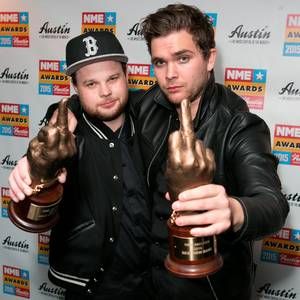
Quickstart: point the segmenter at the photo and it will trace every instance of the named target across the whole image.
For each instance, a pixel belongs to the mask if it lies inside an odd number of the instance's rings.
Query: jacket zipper
[[[218,300],[218,298],[215,290],[209,277],[210,276],[206,276],[209,286],[213,295],[215,300]]]
[[[254,277],[254,264],[253,257],[252,242],[248,243],[247,242],[251,255],[251,272],[250,276],[251,276],[252,283],[253,285]],[[215,300],[218,300],[218,298],[215,290],[209,277],[210,276],[206,276],[208,282],[211,290],[213,294]]]
[[[150,174],[150,170],[153,163],[161,149],[168,135],[171,123],[172,115],[170,115],[168,121],[168,125],[166,133],[163,138],[162,142],[159,147],[156,153],[154,153],[154,155],[151,161],[150,162],[147,172],[147,183],[149,187],[150,185],[150,180],[149,178]]]
[[[251,255],[251,276],[252,284],[254,284],[255,276],[255,265],[253,257],[253,243],[251,240],[250,242],[246,244],[248,245]]]

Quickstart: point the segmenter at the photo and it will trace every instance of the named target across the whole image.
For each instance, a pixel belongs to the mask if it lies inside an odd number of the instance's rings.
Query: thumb
[[[59,182],[63,184],[64,183],[66,182],[67,174],[67,172],[65,168],[64,167],[58,175],[57,178]]]

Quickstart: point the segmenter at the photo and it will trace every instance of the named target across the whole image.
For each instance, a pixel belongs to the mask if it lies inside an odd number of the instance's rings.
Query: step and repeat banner
[[[38,234],[29,234],[18,229],[8,220],[7,207],[10,200],[8,193],[8,175],[25,152],[29,141],[36,135],[47,107],[52,103],[73,93],[69,78],[64,74],[65,64],[65,45],[69,39],[83,32],[104,30],[113,32],[120,40],[129,58],[129,87],[147,89],[156,82],[145,42],[140,33],[140,20],[146,15],[173,1],[157,1],[114,0],[91,1],[77,0],[45,0],[33,1],[1,0],[0,5],[0,185],[1,192],[0,207],[0,299],[64,299],[64,290],[52,284],[47,277],[49,232]],[[279,173],[282,181],[283,191],[290,204],[290,213],[284,228],[274,235],[266,237],[255,244],[255,259],[257,263],[257,274],[254,299],[300,299],[300,88],[300,1],[296,0],[242,0],[213,1],[205,0],[189,0],[181,3],[197,5],[210,17],[215,30],[218,53],[217,65],[215,70],[217,81],[223,83],[246,100],[251,111],[265,119],[271,131],[273,152],[279,159]]]

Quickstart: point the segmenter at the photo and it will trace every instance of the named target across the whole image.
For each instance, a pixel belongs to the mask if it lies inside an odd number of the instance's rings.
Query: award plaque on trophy
[[[63,98],[59,104],[57,120],[55,124],[49,124],[43,127],[35,138],[30,141],[27,153],[27,158],[29,167],[29,171],[32,182],[31,186],[33,190],[32,195],[17,203],[10,199],[8,207],[8,215],[10,219],[16,226],[25,231],[35,233],[44,232],[50,230],[57,222],[59,217],[57,209],[63,194],[63,186],[57,180],[57,176],[64,165],[66,159],[73,156],[76,152],[75,140],[73,135],[68,129],[67,104],[67,98]]]
[[[205,148],[202,142],[196,139],[193,128],[189,101],[185,99],[181,103],[180,130],[173,132],[169,138],[169,142],[168,157],[166,171],[167,186],[171,201],[176,201],[179,194],[185,190],[211,183],[213,178],[215,167],[215,163],[213,154],[210,149]],[[165,261],[165,267],[173,274],[179,277],[188,278],[201,278],[212,274],[218,271],[223,265],[223,260],[221,256],[217,251],[217,242],[215,236],[203,237],[195,237],[190,234],[191,226],[176,226],[175,221],[177,216],[187,214],[191,214],[194,212],[173,212],[167,223],[169,236],[169,253]]]
[[[37,185],[34,192],[31,196],[27,197],[22,201],[16,203],[11,200],[8,207],[8,214],[11,221],[18,227],[23,230],[28,232],[35,233],[44,232],[49,230],[57,223],[58,219],[57,209],[63,193],[63,186],[57,181],[47,187],[42,184]]]

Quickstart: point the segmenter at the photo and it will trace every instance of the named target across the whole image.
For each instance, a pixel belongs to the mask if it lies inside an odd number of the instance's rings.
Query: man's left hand
[[[232,226],[234,231],[236,231],[241,227],[244,221],[244,213],[241,204],[235,199],[228,196],[223,186],[214,184],[207,184],[183,192],[178,195],[178,200],[172,203],[172,209],[177,212],[181,212],[175,220],[177,226],[193,226],[190,233],[195,236],[207,236],[216,235],[225,232]],[[167,193],[167,197],[169,200],[169,196]]]

